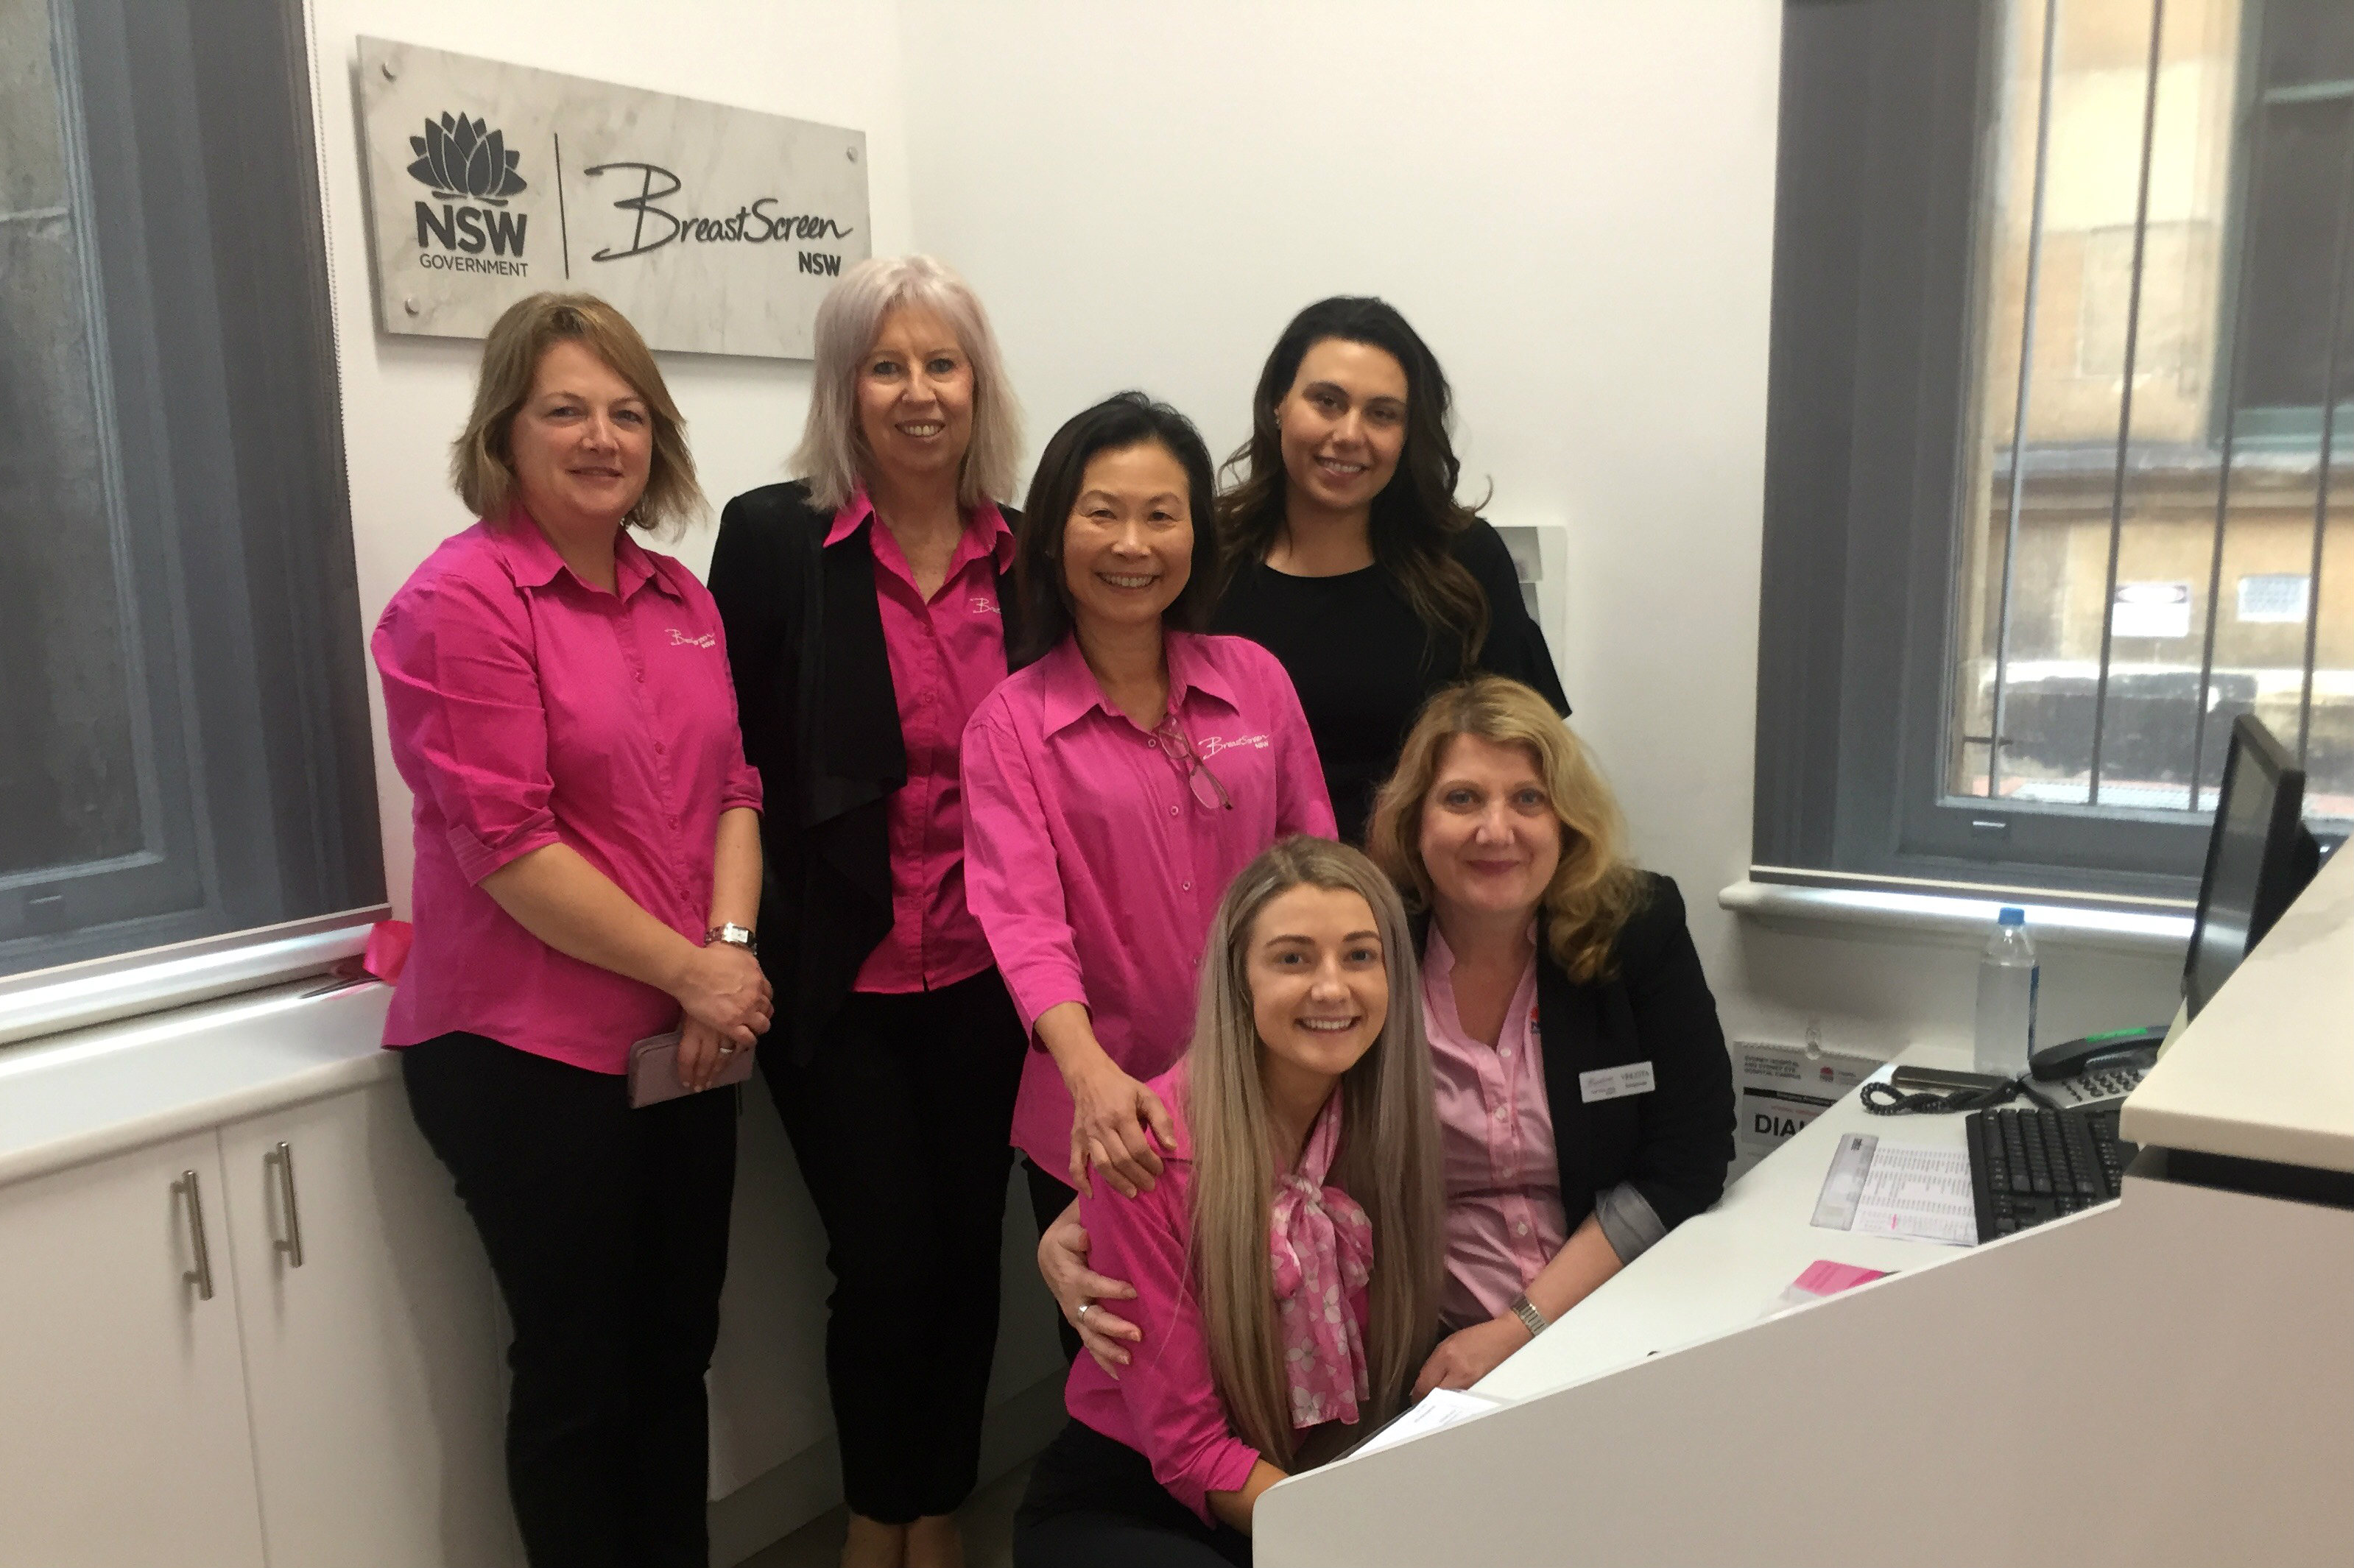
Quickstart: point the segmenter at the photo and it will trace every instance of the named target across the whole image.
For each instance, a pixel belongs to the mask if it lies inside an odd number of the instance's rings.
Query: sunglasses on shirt
[[[1154,733],[1162,750],[1185,781],[1196,801],[1206,810],[1233,810],[1233,801],[1219,779],[1210,770],[1177,722],[1177,716],[1172,713]]]

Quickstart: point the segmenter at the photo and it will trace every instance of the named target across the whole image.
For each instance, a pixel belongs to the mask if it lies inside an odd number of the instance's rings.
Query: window
[[[2179,896],[2194,885],[2232,717],[2253,711],[2306,759],[2311,813],[2354,817],[2354,562],[2344,556],[2354,367],[2354,7],[2335,0],[2010,0],[1931,7],[1874,0],[1788,5],[1777,223],[1756,844],[1760,862],[1827,873],[2002,884],[2080,894]]]
[[[284,0],[0,0],[0,473],[12,567],[0,579],[0,975],[380,905],[383,889],[300,6]]]

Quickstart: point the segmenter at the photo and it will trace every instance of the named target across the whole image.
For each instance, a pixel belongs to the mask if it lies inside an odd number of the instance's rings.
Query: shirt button
[[[1172,805],[1170,809],[1170,814],[1173,817],[1180,815],[1180,809]]]
[[[1181,890],[1189,891],[1193,888],[1193,883],[1189,880],[1185,880],[1181,883]]]
[[[1503,1122],[1508,1119],[1509,1112],[1509,1107],[1502,1106],[1498,1106],[1492,1112],[1493,1119],[1500,1123]],[[675,825],[675,819],[673,819],[673,825]]]
[[[633,672],[633,678],[638,683],[642,683],[645,678],[642,669]]]
[[[666,820],[669,826],[674,829],[678,827],[680,820],[676,815],[670,815]]]
[[[1505,1059],[1510,1059],[1513,1054],[1513,1048],[1508,1044],[1499,1047],[1499,1055]]]
[[[1529,1234],[1529,1225],[1524,1222],[1517,1222],[1513,1227],[1515,1235],[1525,1236]]]
[[[665,754],[666,748],[664,743],[657,742],[652,748],[658,756]]]

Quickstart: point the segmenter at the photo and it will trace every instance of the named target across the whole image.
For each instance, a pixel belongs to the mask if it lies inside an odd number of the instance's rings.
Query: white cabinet
[[[228,1251],[217,1138],[208,1131],[0,1189],[0,1563],[10,1568],[96,1568],[170,1563],[178,1568],[247,1568],[264,1560],[240,1354],[238,1294]],[[199,1254],[209,1266],[211,1298],[183,1276],[199,1270]]]
[[[495,1288],[480,1245],[442,1170],[414,1127],[397,1077],[0,1188],[0,1568],[504,1568],[523,1561],[504,1489],[503,1342]],[[187,1277],[209,1271],[210,1298]]]
[[[444,1171],[414,1126],[397,1079],[225,1126],[219,1133],[229,1252],[236,1278],[262,1516],[270,1568],[519,1564],[523,1559],[504,1487],[504,1389],[494,1285],[482,1250]]]

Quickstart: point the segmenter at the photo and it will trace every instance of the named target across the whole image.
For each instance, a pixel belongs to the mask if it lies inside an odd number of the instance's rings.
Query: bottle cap
[[[2024,909],[2018,906],[2005,906],[2000,911],[1999,916],[1999,925],[2002,927],[2024,927]]]

